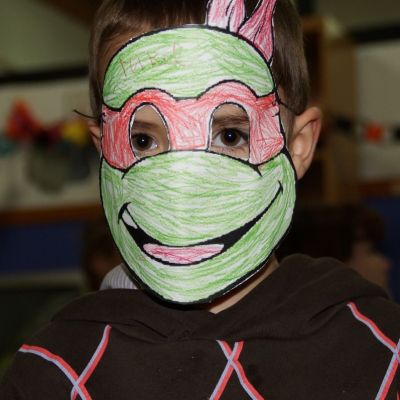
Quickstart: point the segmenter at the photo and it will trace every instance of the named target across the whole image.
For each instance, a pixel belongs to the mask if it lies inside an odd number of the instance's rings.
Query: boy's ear
[[[93,142],[98,152],[101,152],[101,131],[99,125],[97,125],[95,121],[91,120],[86,124],[88,124],[88,128],[90,132]]]
[[[289,151],[291,155],[298,179],[302,178],[311,164],[319,137],[322,118],[321,111],[316,107],[309,108],[301,114],[295,117],[293,132],[288,144]]]

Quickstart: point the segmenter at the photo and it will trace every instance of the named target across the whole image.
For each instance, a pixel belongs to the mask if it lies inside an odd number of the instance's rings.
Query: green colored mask
[[[192,303],[211,299],[230,290],[262,268],[290,224],[295,195],[294,172],[288,157],[283,153],[261,167],[259,172],[242,162],[225,156],[202,152],[172,152],[148,158],[138,163],[126,173],[119,171],[103,161],[101,178],[103,200],[106,216],[121,254],[140,282],[164,299],[182,303]],[[173,249],[184,249],[195,260],[194,253],[200,258],[190,263],[173,264],[176,258],[180,263],[186,254]],[[202,260],[202,254],[211,258]]]
[[[116,243],[128,267],[140,285],[164,300],[184,304],[206,302],[224,294],[246,281],[265,265],[289,227],[295,202],[295,173],[285,146],[274,85],[267,55],[242,36],[217,27],[191,26],[152,33],[129,42],[112,59],[105,76],[102,135],[101,193],[106,216]],[[210,151],[210,129],[214,111],[226,103],[236,104],[246,111],[250,124],[250,157],[244,161]],[[130,130],[132,116],[139,107],[150,104],[159,111],[168,131],[170,146],[169,151],[139,160],[132,149]]]

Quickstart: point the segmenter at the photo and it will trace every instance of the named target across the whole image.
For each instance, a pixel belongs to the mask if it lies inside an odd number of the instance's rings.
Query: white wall
[[[387,25],[397,23],[400,21],[400,0],[316,0],[316,8],[318,13],[324,15],[332,17],[338,20],[345,28],[352,29],[360,29],[368,27]]]
[[[83,64],[87,61],[87,48],[89,33],[87,27],[63,14],[54,8],[36,0],[0,0],[0,69],[2,64],[8,69],[29,70]]]
[[[74,108],[86,114],[91,114],[89,103],[88,82],[87,78],[72,79],[47,82],[41,82],[26,84],[12,84],[0,86],[0,130],[4,127],[12,107],[15,102],[21,100],[27,103],[34,116],[44,124],[51,124],[72,117]]]
[[[400,123],[400,40],[396,40],[359,46],[357,49],[359,104],[360,116],[367,119],[398,126]]]
[[[0,157],[0,211],[6,210],[46,208],[75,205],[90,204],[95,204],[99,202],[98,180],[98,171],[93,171],[89,178],[81,182],[76,182],[65,185],[62,191],[57,193],[46,193],[36,187],[30,180],[27,171],[29,163],[30,151],[29,147],[21,145],[16,152]],[[0,86],[0,135],[10,111],[13,103],[18,100],[22,100],[26,102],[36,118],[45,125],[50,125],[75,116],[71,112],[75,108],[85,113],[90,113],[88,97],[88,83],[86,78],[71,80]]]

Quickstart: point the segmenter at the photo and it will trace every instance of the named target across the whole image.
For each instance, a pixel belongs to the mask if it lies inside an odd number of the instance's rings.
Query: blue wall
[[[385,220],[386,232],[386,237],[382,247],[383,253],[389,257],[393,263],[393,267],[391,273],[391,287],[393,295],[396,301],[400,303],[400,197],[395,198],[373,198],[367,199],[365,203],[372,208],[378,211],[382,215]]]
[[[40,225],[16,226],[0,227],[0,273],[22,273],[38,271],[50,271],[65,270],[71,268],[79,269],[82,246],[82,234],[84,227],[84,223],[80,222],[71,222],[67,223],[55,223]]]

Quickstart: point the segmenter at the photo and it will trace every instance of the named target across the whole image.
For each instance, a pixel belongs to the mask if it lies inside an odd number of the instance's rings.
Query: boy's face
[[[155,294],[167,300],[185,304],[208,301],[227,292],[248,279],[263,267],[289,226],[295,199],[295,173],[286,150],[276,93],[269,65],[259,52],[247,42],[225,32],[190,26],[147,34],[124,45],[111,60],[104,78],[103,97],[101,192],[106,216],[116,243],[127,265],[142,284]]]
[[[189,26],[147,33],[122,45],[111,60],[106,70],[103,87],[101,190],[104,209],[114,238],[127,265],[139,282],[150,291],[163,299],[184,304],[210,301],[246,281],[264,266],[288,228],[294,207],[296,175],[285,142],[276,89],[270,67],[273,46],[272,33],[272,16],[275,0],[263,0],[251,18],[246,19],[239,2],[211,0],[208,9],[207,25]],[[307,149],[303,140],[297,148]]]

